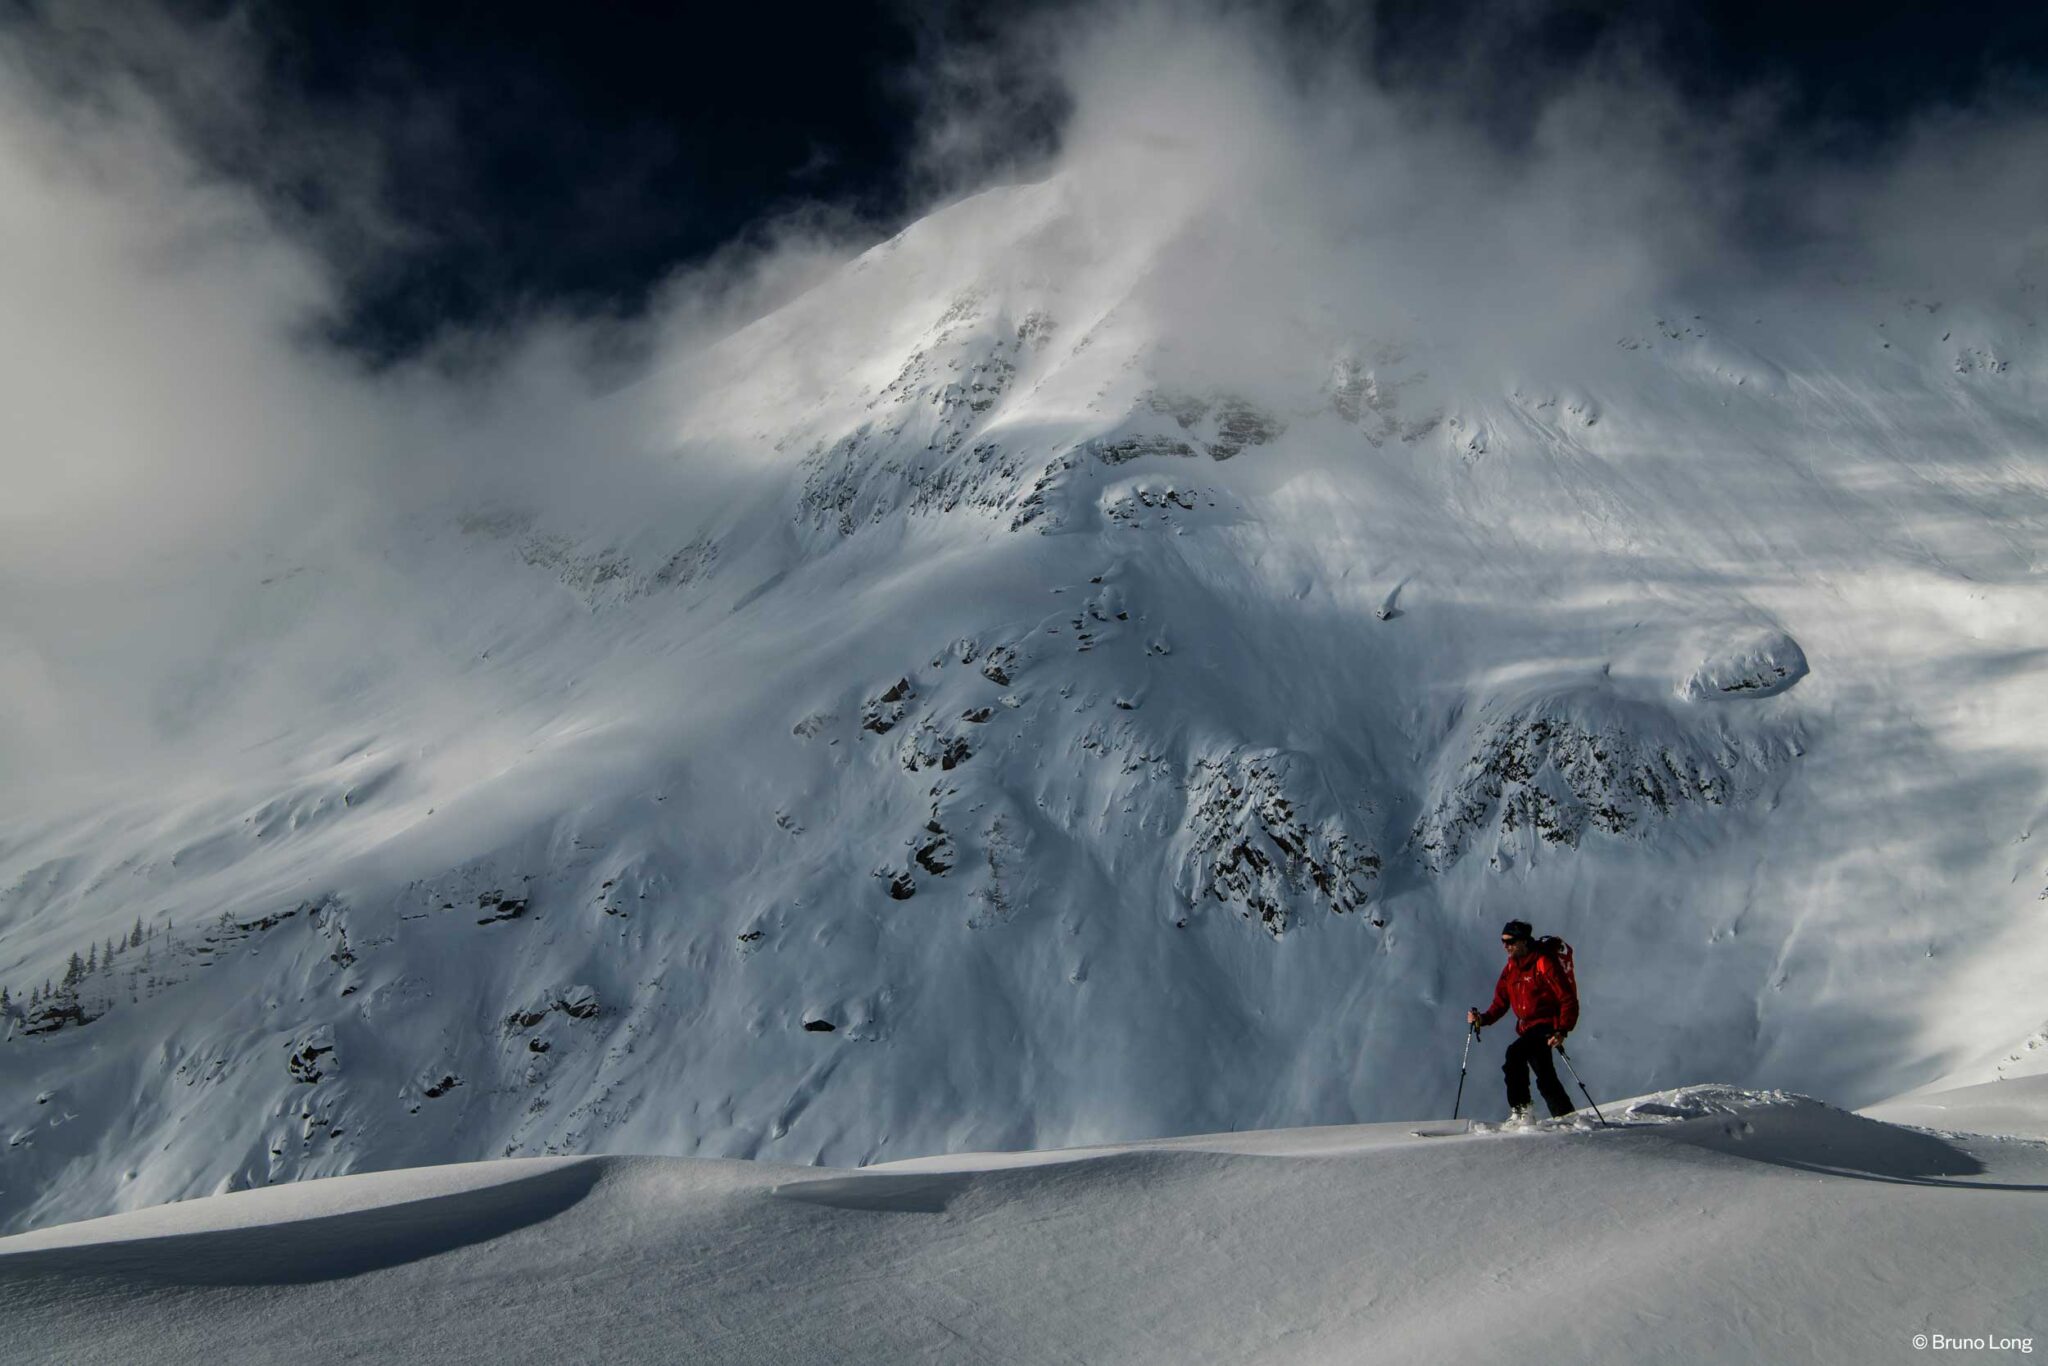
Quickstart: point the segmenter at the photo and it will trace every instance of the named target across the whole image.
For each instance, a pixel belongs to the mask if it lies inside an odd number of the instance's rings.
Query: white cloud
[[[206,674],[251,581],[297,546],[373,541],[424,507],[535,500],[592,521],[677,477],[661,460],[674,406],[655,383],[600,401],[619,376],[595,358],[627,352],[652,373],[820,277],[861,241],[862,229],[828,214],[793,220],[672,279],[648,318],[625,323],[546,314],[484,335],[453,332],[426,358],[374,375],[318,338],[362,260],[339,258],[403,239],[380,215],[362,144],[307,137],[292,154],[330,162],[353,227],[278,221],[258,194],[205,173],[144,84],[111,67],[47,81],[34,31],[0,37],[0,404],[8,425],[0,456],[0,593],[5,600],[8,712],[0,759],[12,768],[95,754],[120,767],[161,737],[195,730],[192,707],[166,705],[167,681]],[[1157,4],[1069,10],[986,51],[938,53],[951,78],[931,86],[927,175],[954,192],[991,173],[1066,176],[1084,220],[1071,249],[1085,256],[1139,240],[1156,252],[1135,295],[1191,377],[1250,386],[1326,364],[1332,339],[1423,336],[1475,375],[1609,365],[1616,330],[1674,294],[1793,289],[1846,264],[1920,287],[1994,292],[2037,278],[2043,264],[2042,118],[2006,106],[1924,121],[1901,147],[1851,167],[1803,154],[1760,104],[1710,123],[1636,66],[1558,86],[1512,151],[1463,116],[1465,102],[1411,70],[1395,90],[1368,78],[1352,49],[1307,47],[1257,9]],[[150,41],[178,44],[182,88],[206,94],[211,130],[258,119],[238,30],[193,35],[159,23]],[[996,73],[1035,113],[1065,108],[1056,152],[1004,136],[1017,105],[962,102],[977,73]],[[405,591],[365,579],[348,591],[339,633],[405,639]],[[283,624],[263,668],[316,674],[335,646]],[[1768,173],[1743,171],[1769,146]]]

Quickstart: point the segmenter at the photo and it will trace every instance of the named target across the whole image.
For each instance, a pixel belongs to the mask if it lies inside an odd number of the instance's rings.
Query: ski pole
[[[1594,1102],[1587,1087],[1577,1072],[1567,1052],[1560,1046],[1557,1051],[1566,1063],[1568,1069],[1584,1095],[1603,1127],[1609,1127],[1596,1102]]]
[[[1465,1082],[1472,1041],[1479,1036],[1479,1027],[1475,1024],[1469,1024],[1461,1060],[1460,1075],[1452,1118],[1456,1120],[1462,1100],[1462,1090]]]

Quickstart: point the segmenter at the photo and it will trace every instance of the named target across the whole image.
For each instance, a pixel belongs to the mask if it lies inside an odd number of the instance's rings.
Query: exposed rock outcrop
[[[1196,760],[1189,779],[1176,887],[1190,903],[1209,897],[1232,908],[1278,938],[1311,907],[1339,914],[1363,908],[1382,863],[1367,841],[1350,830],[1312,765],[1282,752],[1236,750],[1212,760]]]

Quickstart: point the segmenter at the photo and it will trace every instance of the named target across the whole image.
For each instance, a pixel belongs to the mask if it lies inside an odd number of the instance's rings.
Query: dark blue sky
[[[354,256],[340,340],[374,359],[405,355],[444,327],[484,323],[540,305],[631,315],[658,279],[773,217],[811,205],[887,230],[919,201],[919,117],[950,55],[1001,50],[1001,30],[1021,13],[1058,16],[1058,5],[977,6],[890,4],[675,5],[522,3],[517,0],[174,0],[169,12],[186,25],[233,24],[249,54],[257,118],[223,123],[212,105],[130,43],[127,58],[188,122],[188,138],[218,171],[253,183],[285,212],[312,221],[342,211],[331,158],[308,152],[352,140],[377,166],[379,209],[403,231]],[[1318,51],[1349,47],[1388,84],[1429,81],[1450,67],[1460,73],[1443,98],[1510,143],[1547,90],[1603,63],[1642,62],[1697,103],[1704,119],[1746,92],[1769,91],[1788,136],[1854,158],[1927,108],[2035,88],[2048,63],[2048,6],[1837,3],[1387,0],[1367,10],[1316,3],[1260,6]],[[1010,129],[1024,152],[1056,136],[1058,105],[1023,86],[991,94],[953,86],[950,97],[1005,99]],[[16,24],[38,24],[40,5],[11,4]],[[977,68],[1001,78],[1001,61]]]

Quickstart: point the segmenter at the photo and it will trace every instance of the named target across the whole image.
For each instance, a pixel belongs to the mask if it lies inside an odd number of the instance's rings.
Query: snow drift
[[[610,1158],[503,1162],[300,1183],[0,1239],[0,1279],[18,1360],[139,1353],[164,1363],[232,1359],[476,1361],[902,1361],[916,1358],[1160,1362],[1463,1360],[1510,1354],[1538,1361],[1885,1360],[1913,1355],[1913,1334],[1986,1335],[2031,1352],[2044,1328],[2037,1294],[2048,1164],[2040,1144],[1904,1130],[1789,1095],[1697,1086],[1613,1106],[1617,1129],[1552,1124],[1537,1132],[1416,1138],[1405,1124],[1230,1134],[1035,1154],[963,1155],[854,1173],[706,1160]]]

